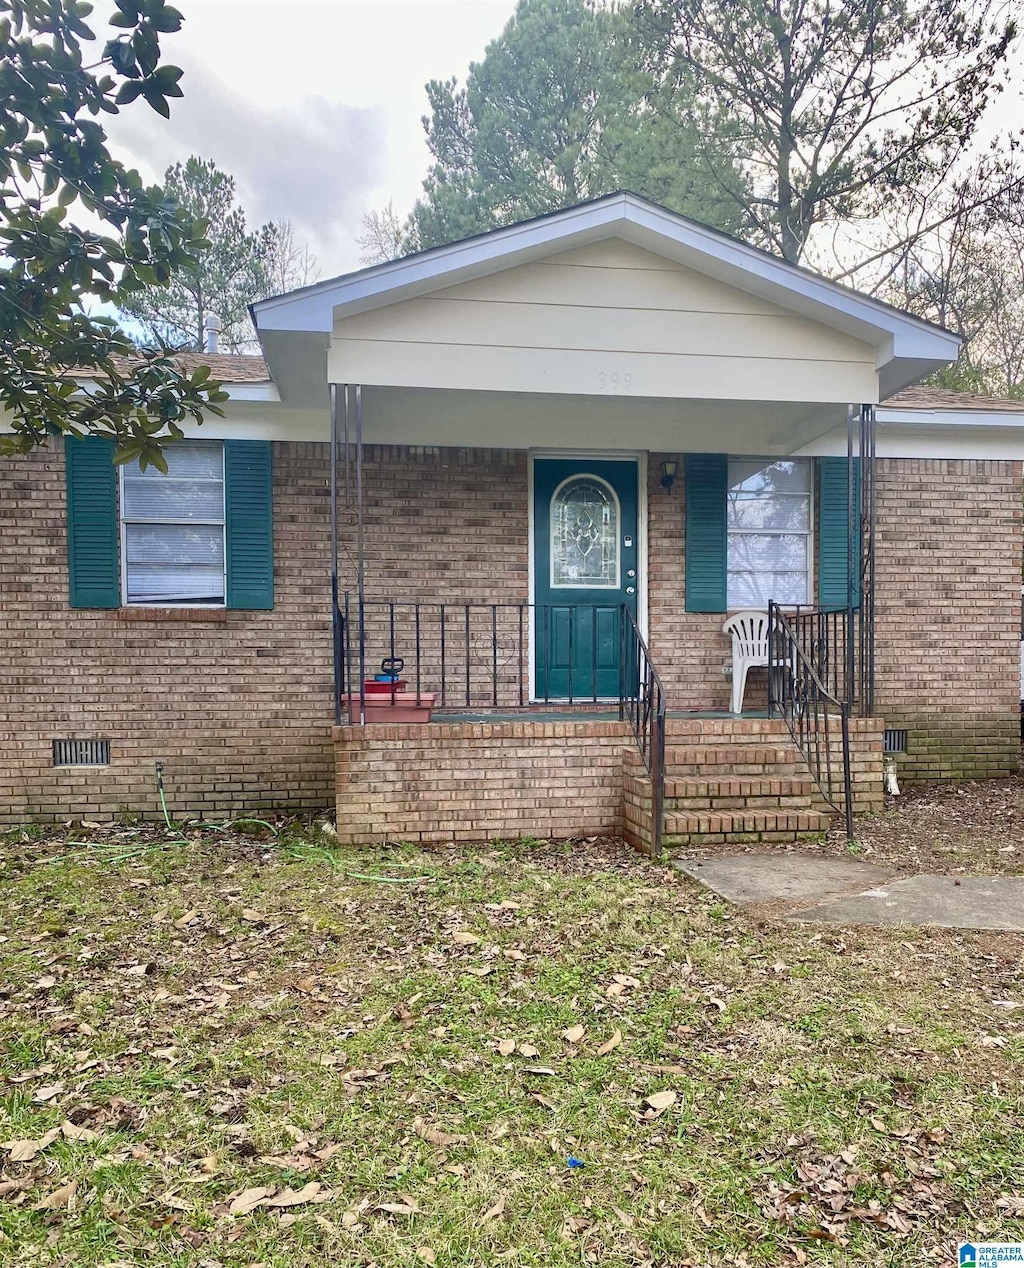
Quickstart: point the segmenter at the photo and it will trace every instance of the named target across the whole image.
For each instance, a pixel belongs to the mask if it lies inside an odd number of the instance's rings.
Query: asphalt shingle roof
[[[270,375],[263,357],[258,355],[225,354],[221,353],[212,354],[195,352],[179,352],[174,357],[183,371],[190,374],[199,366],[205,365],[210,367],[212,377],[225,384],[256,383],[270,382]],[[70,378],[94,378],[94,371],[88,367],[78,367],[65,372]],[[128,359],[117,357],[113,359],[120,369],[130,364]]]
[[[1016,412],[1024,413],[1024,400],[1001,397],[994,397],[919,384],[906,388],[883,402],[884,408],[914,409],[944,411],[953,410],[990,411],[1011,413]]]

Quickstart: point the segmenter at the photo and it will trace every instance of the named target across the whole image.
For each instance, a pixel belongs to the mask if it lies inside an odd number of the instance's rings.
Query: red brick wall
[[[61,446],[55,442],[44,451],[0,463],[0,549],[3,553],[0,642],[10,656],[0,675],[0,738],[14,758],[0,766],[0,819],[10,823],[34,818],[159,813],[154,764],[162,760],[172,814],[219,815],[279,807],[310,808],[327,804],[330,794],[331,648],[323,445],[275,445],[274,462],[276,607],[268,612],[184,613],[131,612],[72,610],[68,606],[64,476]],[[53,738],[109,738],[112,758],[110,767],[84,770],[52,768]]]
[[[1022,464],[1004,461],[886,459],[877,464],[876,633],[876,706],[888,727],[908,729],[908,753],[900,759],[900,775],[914,780],[1010,773],[1018,768],[1020,721],[1019,672]]]
[[[67,588],[63,458],[57,442],[42,453],[0,461],[0,740],[7,756],[0,768],[0,820],[159,812],[153,763],[164,762],[170,806],[174,814],[219,815],[262,809],[315,809],[333,798],[328,471],[324,444],[274,444],[276,607],[271,612],[132,614],[69,610]],[[1008,771],[1016,761],[1021,471],[1018,463],[897,461],[879,463],[878,702],[889,724],[911,730],[905,775],[920,776]],[[367,592],[371,596],[514,602],[527,599],[528,507],[526,454],[520,451],[417,449],[369,449],[366,464]],[[651,455],[649,467],[650,642],[674,708],[727,708],[730,654],[719,617],[684,613],[683,481],[667,496],[660,486],[662,455]],[[110,738],[111,767],[80,771],[52,768],[53,738]],[[487,629],[473,625],[470,660],[474,700],[484,705],[493,685],[491,667],[476,645]],[[353,517],[343,511],[342,586],[354,578]],[[499,670],[502,704],[514,704],[515,656],[503,654]],[[389,650],[387,632],[378,624],[368,642],[368,668]],[[395,650],[407,653],[411,639],[408,623]],[[437,634],[423,629],[427,649]]]
[[[634,741],[628,724],[615,722],[545,723],[525,721],[481,724],[381,725],[337,729],[337,815],[340,838],[349,842],[487,840],[523,837],[558,838],[616,833],[621,829],[623,749]]]
[[[660,485],[663,459],[682,455],[650,454],[648,465],[649,643],[673,709],[726,710],[730,708],[731,680],[731,644],[721,630],[726,615],[689,613],[685,611],[685,500],[682,462],[673,488],[669,494]],[[761,675],[752,670],[747,699],[748,707],[754,704]]]
[[[63,449],[58,441],[29,457],[0,460],[0,741],[6,752],[0,768],[0,824],[41,818],[159,813],[154,763],[162,760],[172,814],[218,816],[262,809],[310,810],[333,801],[329,501],[326,445],[277,442],[274,452],[275,609],[213,613],[71,610],[68,604]],[[505,451],[370,450],[366,462],[367,592],[474,598],[525,597],[527,527],[525,454]],[[106,738],[112,742],[110,767],[56,770],[51,764],[54,738]],[[355,564],[352,526],[342,558],[342,585]]]

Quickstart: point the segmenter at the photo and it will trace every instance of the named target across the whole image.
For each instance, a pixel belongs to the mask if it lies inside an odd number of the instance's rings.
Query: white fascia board
[[[236,401],[274,403],[280,403],[281,398],[275,383],[268,381],[263,383],[221,383],[222,389],[227,392],[231,401]]]
[[[581,245],[610,235],[609,228],[623,218],[616,198],[569,209],[555,216],[531,220],[450,245],[405,257],[251,305],[258,330],[321,331],[331,334],[336,316],[349,316],[483,276],[547,255],[558,246]]]
[[[427,293],[593,241],[617,236],[742,290],[841,330],[876,347],[879,368],[895,359],[925,363],[927,368],[909,376],[895,375],[901,385],[956,358],[961,341],[958,336],[629,194],[615,194],[594,202],[341,277],[253,305],[253,313],[259,330],[332,331],[335,319]]]
[[[221,387],[228,395],[230,400],[235,401],[280,403],[280,395],[275,384],[268,380],[264,382],[221,383]],[[91,378],[77,378],[75,383],[82,395],[93,395],[99,391],[99,386],[96,380]]]
[[[876,420],[879,426],[906,426],[936,428],[1016,428],[1024,431],[1024,411],[1008,411],[971,409],[967,410],[935,410],[916,408],[903,409],[880,406],[876,412]]]

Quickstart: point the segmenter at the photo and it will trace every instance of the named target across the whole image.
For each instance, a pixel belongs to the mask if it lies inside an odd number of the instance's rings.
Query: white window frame
[[[806,464],[809,470],[808,493],[808,527],[805,534],[802,530],[784,529],[733,529],[726,525],[726,599],[728,612],[745,610],[730,604],[728,594],[729,572],[729,540],[734,532],[738,535],[807,535],[807,572],[806,601],[800,605],[780,604],[788,612],[814,605],[815,555],[815,526],[817,501],[816,464],[813,458],[793,457],[786,455],[767,456],[732,454],[727,456],[727,479],[726,496],[728,501],[731,484],[729,476],[729,466],[733,462],[762,462],[766,464],[781,462],[792,462]]]
[[[210,440],[189,437],[189,443],[219,446],[221,470],[222,508],[220,519],[182,519],[125,517],[124,479],[131,464],[120,464],[118,486],[118,509],[120,552],[121,601],[123,607],[198,610],[223,609],[227,607],[227,546],[225,450],[223,440]],[[223,600],[219,603],[182,601],[163,602],[128,600],[127,530],[129,525],[147,525],[204,526],[221,527],[224,544]],[[161,477],[174,480],[173,476]]]

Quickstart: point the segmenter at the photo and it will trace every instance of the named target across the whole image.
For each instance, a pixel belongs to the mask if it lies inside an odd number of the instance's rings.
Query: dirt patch
[[[856,823],[856,845],[850,849],[840,817],[824,841],[820,841],[673,850],[673,857],[686,860],[716,857],[724,853],[839,855],[858,857],[891,870],[896,878],[921,874],[1024,875],[1024,779],[1018,776],[1011,778],[908,786],[899,797],[887,797],[884,810],[876,815],[859,817]]]
[[[910,786],[898,797],[889,797],[883,813],[857,821],[857,843],[864,856],[905,876],[917,873],[944,874],[954,873],[1016,875],[1024,874],[1024,779],[1016,778]],[[846,849],[845,837],[841,830],[830,834],[828,847]]]

